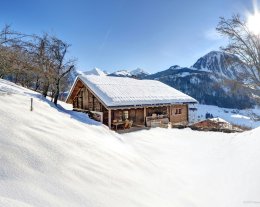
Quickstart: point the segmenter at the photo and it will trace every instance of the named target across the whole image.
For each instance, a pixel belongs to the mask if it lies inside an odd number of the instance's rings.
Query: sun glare
[[[255,34],[256,35],[260,35],[260,11],[259,11],[256,3],[255,1],[254,8],[254,13],[248,14],[247,19],[247,26],[251,32]]]

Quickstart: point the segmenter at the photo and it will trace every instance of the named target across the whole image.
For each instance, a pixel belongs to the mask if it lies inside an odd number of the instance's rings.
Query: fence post
[[[31,98],[31,104],[30,111],[33,111],[33,98]]]

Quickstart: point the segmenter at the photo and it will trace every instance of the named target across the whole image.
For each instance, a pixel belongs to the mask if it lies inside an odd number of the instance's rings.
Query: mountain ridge
[[[165,70],[146,76],[145,79],[153,79],[158,80],[175,88],[195,98],[201,103],[215,105],[220,107],[235,108],[249,108],[259,103],[259,99],[260,95],[259,91],[250,88],[241,82],[240,77],[241,72],[245,70],[246,66],[240,61],[238,57],[221,51],[211,51],[199,59],[190,67],[181,67],[177,65],[174,65]]]

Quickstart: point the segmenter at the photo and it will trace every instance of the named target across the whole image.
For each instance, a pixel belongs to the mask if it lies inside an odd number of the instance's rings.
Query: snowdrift
[[[177,206],[182,207],[196,206],[201,207],[216,206],[239,207],[249,203],[260,202],[260,128],[240,134],[228,134],[209,132],[199,132],[190,130],[166,129],[154,129],[119,135],[111,131],[106,127],[88,119],[85,114],[76,113],[62,107],[56,108],[48,100],[42,99],[40,95],[11,83],[0,79],[0,206],[9,207],[45,207],[49,206],[62,207],[91,207],[122,207],[142,206],[156,207],[160,206],[167,207]],[[34,97],[34,111],[30,111],[30,97]]]

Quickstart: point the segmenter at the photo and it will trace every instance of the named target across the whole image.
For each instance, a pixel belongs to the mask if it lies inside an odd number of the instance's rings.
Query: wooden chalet
[[[155,80],[139,80],[131,78],[121,77],[102,76],[92,75],[80,75],[76,78],[65,102],[73,104],[73,109],[77,111],[83,111],[91,114],[93,118],[101,122],[111,128],[116,129],[130,120],[131,125],[136,126],[145,126],[149,127],[166,125],[179,123],[188,123],[189,119],[189,104],[197,103],[197,101],[191,97],[167,85]]]

